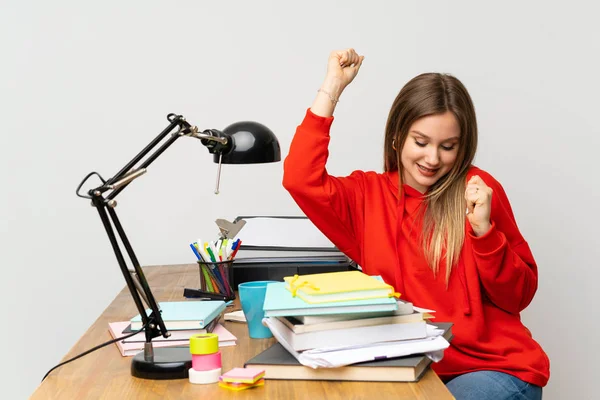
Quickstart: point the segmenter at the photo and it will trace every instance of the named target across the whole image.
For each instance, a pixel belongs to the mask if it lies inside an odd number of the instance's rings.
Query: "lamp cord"
[[[70,359],[65,361],[58,364],[52,368],[46,373],[42,379],[42,383],[50,373],[57,368],[70,362],[78,359],[88,354],[106,346],[113,343],[129,338],[141,332],[146,328],[147,323],[141,329],[124,336],[117,338],[101,344],[86,351]]]

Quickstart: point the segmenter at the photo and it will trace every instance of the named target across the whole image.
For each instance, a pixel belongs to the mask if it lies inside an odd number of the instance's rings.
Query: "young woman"
[[[518,229],[507,197],[501,185],[489,174],[472,165],[477,145],[477,128],[474,108],[469,94],[460,81],[450,75],[430,73],[417,76],[403,87],[392,105],[385,132],[384,157],[384,173],[356,171],[346,177],[329,176],[325,167],[328,155],[329,133],[335,107],[344,89],[356,77],[364,58],[351,49],[331,52],[325,79],[302,124],[298,127],[285,162],[283,184],[303,211],[337,247],[360,265],[367,274],[380,275],[409,301],[419,306],[436,310],[436,320],[453,322],[454,337],[442,361],[432,366],[457,399],[539,399],[549,378],[549,359],[521,321],[519,313],[530,303],[537,288],[537,268],[530,249]]]

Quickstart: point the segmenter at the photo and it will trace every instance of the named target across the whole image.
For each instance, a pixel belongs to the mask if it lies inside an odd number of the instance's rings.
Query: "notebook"
[[[377,317],[407,315],[411,314],[415,311],[422,312],[415,309],[412,303],[397,299],[397,310],[392,311],[369,313],[350,313],[342,314],[320,315],[314,315],[296,316],[295,318],[299,320],[306,325],[326,323],[339,321],[343,321],[359,319]]]
[[[308,324],[303,322],[299,319],[294,317],[279,317],[278,319],[295,333],[304,333],[331,330],[338,330],[361,327],[372,326],[378,326],[411,322],[419,322],[432,317],[428,314],[413,312],[412,314],[404,315],[391,315],[359,318],[355,319],[350,319]]]
[[[278,282],[267,285],[263,307],[266,317],[298,316],[319,315],[345,314],[350,313],[362,313],[392,311],[397,310],[398,306],[395,297],[385,297],[372,299],[327,303],[322,303],[310,304],[298,297],[292,297],[286,288],[287,284],[284,282]]]
[[[226,307],[226,303],[223,301],[191,301],[169,302],[163,302],[159,303],[162,318],[168,330],[179,330],[202,329],[223,311]],[[131,330],[139,330],[143,326],[140,314],[131,319]],[[150,314],[152,310],[149,309],[145,311]]]
[[[320,303],[370,299],[375,298],[382,298],[389,297],[394,295],[394,290],[392,286],[378,279],[365,274],[360,271],[344,271],[340,272],[334,272],[292,276],[284,277],[284,281],[287,283],[286,287],[292,294],[311,304]]]
[[[201,328],[200,330],[188,330],[170,331],[172,335],[168,338],[159,337],[152,339],[153,347],[168,347],[189,346],[189,339],[192,335],[204,332]],[[122,356],[133,356],[143,350],[145,341],[145,335],[143,331],[131,337],[115,343]],[[219,323],[212,332],[218,335],[219,347],[233,346],[236,345],[237,338]],[[124,336],[122,332],[127,328],[130,323],[128,320],[121,322],[117,322],[109,323],[109,332],[114,339]]]
[[[273,333],[275,337],[282,337],[291,347],[294,351],[301,351],[318,348],[331,348],[341,346],[356,346],[365,345],[373,343],[417,339],[422,339],[426,337],[427,333],[426,322],[422,319],[419,321],[382,325],[363,326],[341,329],[325,330],[300,333],[296,333],[278,319],[274,317],[269,325],[269,329],[278,331]]]

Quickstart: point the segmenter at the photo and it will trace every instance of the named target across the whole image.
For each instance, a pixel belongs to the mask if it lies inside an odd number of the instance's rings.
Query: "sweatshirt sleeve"
[[[486,295],[492,303],[510,313],[518,313],[528,306],[537,290],[538,280],[537,267],[530,248],[518,229],[509,201],[500,183],[488,174],[478,170],[479,175],[493,191],[492,199],[491,222],[492,226],[488,232],[480,237],[476,237],[468,223],[468,230],[480,279]]]
[[[363,172],[357,171],[347,177],[333,177],[328,174],[326,168],[330,138],[329,133],[333,117],[326,118],[315,115],[309,109],[302,123],[298,127],[292,141],[288,155],[284,162],[283,185],[308,218],[343,252],[349,257],[358,263],[362,263],[357,227],[360,223],[357,211],[363,204]]]

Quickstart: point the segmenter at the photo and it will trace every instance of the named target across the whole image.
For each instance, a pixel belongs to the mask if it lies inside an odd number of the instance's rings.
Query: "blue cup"
[[[249,333],[249,337],[257,339],[270,338],[273,336],[269,328],[265,327],[262,323],[264,315],[263,307],[267,285],[277,281],[255,281],[251,282],[246,282],[238,285],[238,292],[241,305],[247,322]]]

